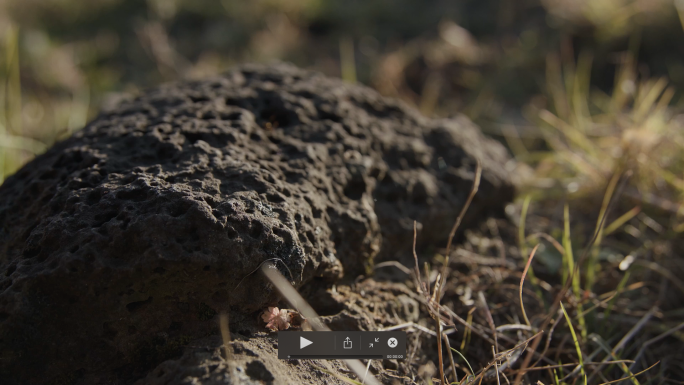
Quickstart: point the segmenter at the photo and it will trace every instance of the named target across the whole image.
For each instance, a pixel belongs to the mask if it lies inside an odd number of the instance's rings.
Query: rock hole
[[[106,212],[98,214],[94,216],[94,222],[93,227],[97,228],[108,222],[118,216],[118,211],[114,210],[111,210]]]
[[[98,227],[96,231],[101,235],[105,237],[109,236],[108,228],[103,226],[102,227]]]
[[[292,239],[292,234],[287,230],[283,228],[277,227],[273,229],[273,233],[283,239],[288,243],[290,243]]]
[[[191,133],[185,132],[187,133],[184,133],[185,138],[192,144],[196,143],[198,140],[202,140],[202,136],[203,137],[201,133]]]
[[[281,203],[285,201],[285,199],[278,194],[274,193],[272,193],[266,195],[267,200],[274,203]]]
[[[270,123],[271,128],[280,128],[289,126],[291,124],[291,120],[289,116],[289,111],[281,107],[268,107],[261,111],[260,118],[266,123]],[[267,103],[271,101],[268,99],[265,102]]]
[[[242,105],[241,101],[228,97],[224,100],[225,105],[230,106],[242,107]]]
[[[5,276],[10,276],[15,270],[16,272],[16,264],[11,264],[6,270]]]
[[[38,225],[36,222],[35,224],[31,225],[22,235],[22,240],[25,241],[28,239],[32,232]]]
[[[294,171],[286,171],[285,174],[286,181],[289,183],[295,184],[305,177],[302,173]]]
[[[202,302],[198,305],[197,306],[198,318],[202,321],[207,321],[211,319],[218,314],[214,309]]]
[[[147,305],[148,305],[152,302],[152,298],[151,295],[148,299],[141,301],[132,302],[126,305],[127,310],[131,313],[137,312],[138,311],[142,309]]]
[[[240,120],[242,117],[242,113],[240,112],[234,112],[221,117],[227,120]]]
[[[0,292],[2,292],[6,290],[8,288],[12,286],[13,282],[14,281],[10,279],[2,283],[0,283]]]
[[[39,178],[39,179],[43,180],[52,179],[57,176],[57,171],[53,169],[52,169],[41,174]]]
[[[86,198],[86,203],[91,206],[98,203],[101,199],[102,195],[102,191],[98,189],[90,192]]]
[[[169,208],[169,215],[173,217],[179,217],[187,213],[192,205],[192,203],[184,200],[180,200],[171,204]]]
[[[229,301],[229,296],[228,291],[224,290],[220,290],[215,292],[214,292],[211,297],[212,301],[216,302],[217,303],[224,303]]]
[[[51,200],[54,196],[54,194],[52,193],[48,193],[43,196],[40,201],[41,202],[41,206],[47,205]]]
[[[272,384],[275,379],[271,373],[262,362],[258,361],[252,361],[246,365],[246,374],[251,378],[266,384]]]
[[[190,96],[190,100],[194,103],[204,103],[210,101],[210,100],[208,97],[204,96]]]
[[[227,227],[226,229],[226,233],[229,239],[234,239],[238,236],[238,232],[232,227]]]
[[[249,230],[249,236],[255,239],[259,239],[262,235],[264,232],[264,226],[260,222],[254,221],[253,221]]]
[[[113,339],[117,336],[118,332],[112,327],[110,322],[103,322],[102,326],[103,331],[102,336],[106,339],[112,340]]]
[[[344,304],[334,299],[331,293],[326,290],[317,290],[305,298],[310,302],[311,306],[315,308],[319,315],[324,316],[330,316],[338,314],[344,310],[345,308]],[[314,278],[312,285],[321,285],[317,287],[326,287],[323,278]]]
[[[347,185],[344,190],[344,194],[350,199],[355,200],[359,200],[363,195],[366,191],[366,185],[365,181],[361,178],[353,178]]]
[[[338,123],[342,122],[342,117],[332,111],[320,110],[318,110],[318,113],[319,119],[324,120],[329,120],[333,122]]]
[[[156,152],[156,158],[160,160],[166,160],[170,159],[176,154],[177,150],[172,144],[167,144],[163,145],[160,145]]]
[[[41,247],[28,247],[24,252],[22,256],[26,259],[30,259],[36,256],[40,253],[41,249]]]
[[[128,175],[122,179],[121,183],[124,185],[127,185],[137,180],[137,175],[131,174],[132,175]]]
[[[311,244],[315,244],[315,240],[316,240],[314,233],[311,231],[307,231],[306,233],[306,237]]]
[[[204,196],[203,199],[212,209],[216,209],[217,205],[218,207],[218,202],[212,198]]]

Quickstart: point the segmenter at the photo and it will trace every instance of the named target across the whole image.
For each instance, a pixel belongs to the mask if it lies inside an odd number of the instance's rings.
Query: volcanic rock
[[[254,313],[279,301],[275,290],[255,272],[263,262],[274,264],[297,287],[324,283],[369,272],[374,258],[391,259],[410,255],[413,219],[420,223],[420,242],[443,242],[471,189],[477,158],[483,166],[482,184],[463,225],[489,213],[501,211],[514,192],[503,165],[509,160],[502,145],[485,138],[467,118],[428,119],[396,100],[386,99],[372,90],[284,64],[244,66],[216,78],[163,85],[105,112],[80,131],[27,164],[0,187],[0,377],[9,382],[40,384],[59,379],[76,383],[85,378],[124,383],[139,378],[162,361],[180,354],[179,348],[191,340],[215,332],[217,312],[230,312],[232,322],[256,322]]]

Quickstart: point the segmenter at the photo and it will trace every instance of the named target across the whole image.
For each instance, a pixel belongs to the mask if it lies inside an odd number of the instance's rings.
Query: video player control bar
[[[278,358],[283,359],[349,359],[353,358],[364,359],[406,359],[406,333],[401,331],[366,331],[362,332],[328,331],[319,332],[307,331],[280,331],[278,335]]]

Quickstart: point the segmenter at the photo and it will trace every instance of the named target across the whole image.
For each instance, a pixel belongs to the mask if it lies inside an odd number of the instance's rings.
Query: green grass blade
[[[595,281],[599,251],[603,236],[603,232],[605,224],[605,220],[603,220],[620,177],[621,173],[616,172],[611,179],[605,192],[599,214],[597,220],[595,231],[597,235],[596,240],[593,245],[591,253],[586,266],[586,282],[585,286],[586,290],[591,290]]]
[[[618,229],[630,220],[640,213],[641,209],[638,205],[624,214],[607,226],[603,232],[603,236],[606,236],[612,233]]]
[[[465,361],[469,368],[471,372],[471,373],[475,373],[473,369],[466,358],[457,350],[452,347],[451,346],[451,350],[455,352]]]
[[[578,356],[580,367],[581,373],[584,378],[584,384],[587,385],[587,378],[586,373],[584,369],[583,358],[581,350],[578,339],[573,326],[570,318],[561,301],[560,306],[568,324],[570,329],[573,340]]]
[[[584,340],[586,340],[586,324],[583,307],[580,301],[581,299],[580,276],[579,269],[575,270],[575,263],[572,251],[572,245],[570,237],[570,231],[569,208],[567,204],[564,205],[564,225],[563,246],[565,251],[566,269],[563,273],[563,281],[566,282],[569,276],[572,275],[572,283],[573,293],[578,302],[578,309],[580,328],[580,333]]]
[[[527,243],[525,235],[525,229],[526,219],[530,203],[531,203],[531,195],[527,195],[523,202],[518,230],[518,234],[519,246],[520,252],[523,257],[528,255],[527,252]]]
[[[615,303],[618,297],[623,291],[627,283],[630,276],[630,270],[627,271],[619,283],[616,289],[616,295],[609,301],[603,316],[603,321],[602,334],[604,335],[610,330],[607,330],[607,325],[608,325],[607,321],[610,314],[615,305]]]
[[[341,76],[344,81],[351,83],[356,83],[357,79],[353,40],[349,37],[345,37],[340,40],[339,44],[340,48],[340,56]]]
[[[532,197],[531,195],[527,195],[523,202],[518,230],[519,249],[522,257],[529,259],[527,244],[527,240],[525,234],[525,225],[528,212]],[[546,310],[548,310],[548,306],[539,286],[538,281],[534,273],[532,266],[530,265],[527,273],[530,279],[530,281],[537,295],[542,301]]]
[[[574,261],[571,244],[570,237],[569,210],[567,203],[564,207],[564,231],[562,239],[562,244],[565,252],[563,257],[563,261],[562,280],[564,284],[566,283],[572,273],[574,269]]]

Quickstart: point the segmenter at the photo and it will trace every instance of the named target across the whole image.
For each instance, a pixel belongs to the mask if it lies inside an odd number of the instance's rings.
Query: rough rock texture
[[[231,344],[233,351],[230,364],[222,358],[224,353],[219,336],[194,340],[179,358],[168,360],[162,363],[149,373],[146,377],[135,382],[134,385],[236,385],[317,385],[321,384],[332,385],[345,385],[349,383],[340,378],[354,378],[341,360],[281,360],[277,358],[277,335],[271,335],[245,340],[235,341]],[[416,385],[416,383],[405,377],[383,370],[396,364],[396,360],[385,360],[384,366],[379,360],[374,360],[370,368],[369,373],[385,384],[402,385]],[[324,369],[329,373],[319,370]]]
[[[193,341],[180,358],[165,361],[149,373],[145,378],[135,382],[135,385],[166,385],[170,384],[187,385],[223,385],[242,384],[246,385],[277,384],[290,384],[315,385],[325,383],[332,385],[341,385],[345,383],[328,374],[315,370],[311,362],[286,361],[277,359],[277,335],[232,342],[232,359],[230,363],[223,359],[224,352],[221,346],[221,338],[217,336]],[[335,362],[327,368],[335,372],[343,364]]]
[[[236,334],[232,334],[231,350],[233,355],[230,364],[224,360],[219,336],[203,338],[190,342],[183,352],[182,356],[165,361],[149,372],[145,378],[138,381],[134,385],[164,385],[175,384],[184,385],[271,384],[276,385],[303,384],[348,384],[338,377],[353,377],[341,361],[313,360],[281,360],[277,358],[277,333],[267,333],[256,330],[249,338]],[[334,316],[321,317],[321,321],[333,330],[374,330],[407,322],[419,322],[419,301],[415,299],[418,295],[402,284],[381,282],[369,278],[353,284],[354,288],[343,284],[336,286],[335,290],[320,288],[315,294],[315,302],[310,303],[322,312],[335,312]],[[373,360],[369,372],[384,384],[401,385],[416,385],[413,381],[398,373],[413,373],[415,363],[407,360]],[[316,366],[334,373],[337,377],[321,371]],[[431,345],[431,352],[437,348]]]
[[[486,138],[465,118],[446,120],[427,119],[397,101],[385,99],[368,88],[348,84],[287,65],[246,66],[211,80],[164,85],[99,116],[81,131],[28,164],[0,187],[0,377],[24,383],[47,383],[53,378],[79,379],[96,374],[109,383],[132,381],[165,359],[180,354],[179,346],[214,329],[216,312],[230,310],[232,322],[256,318],[249,314],[277,301],[276,292],[253,271],[270,258],[296,286],[364,273],[374,257],[387,258],[410,254],[412,220],[422,223],[421,242],[443,242],[470,189],[477,157],[484,167],[482,184],[465,222],[491,211],[501,210],[513,193],[503,165],[508,160],[504,147]]]

